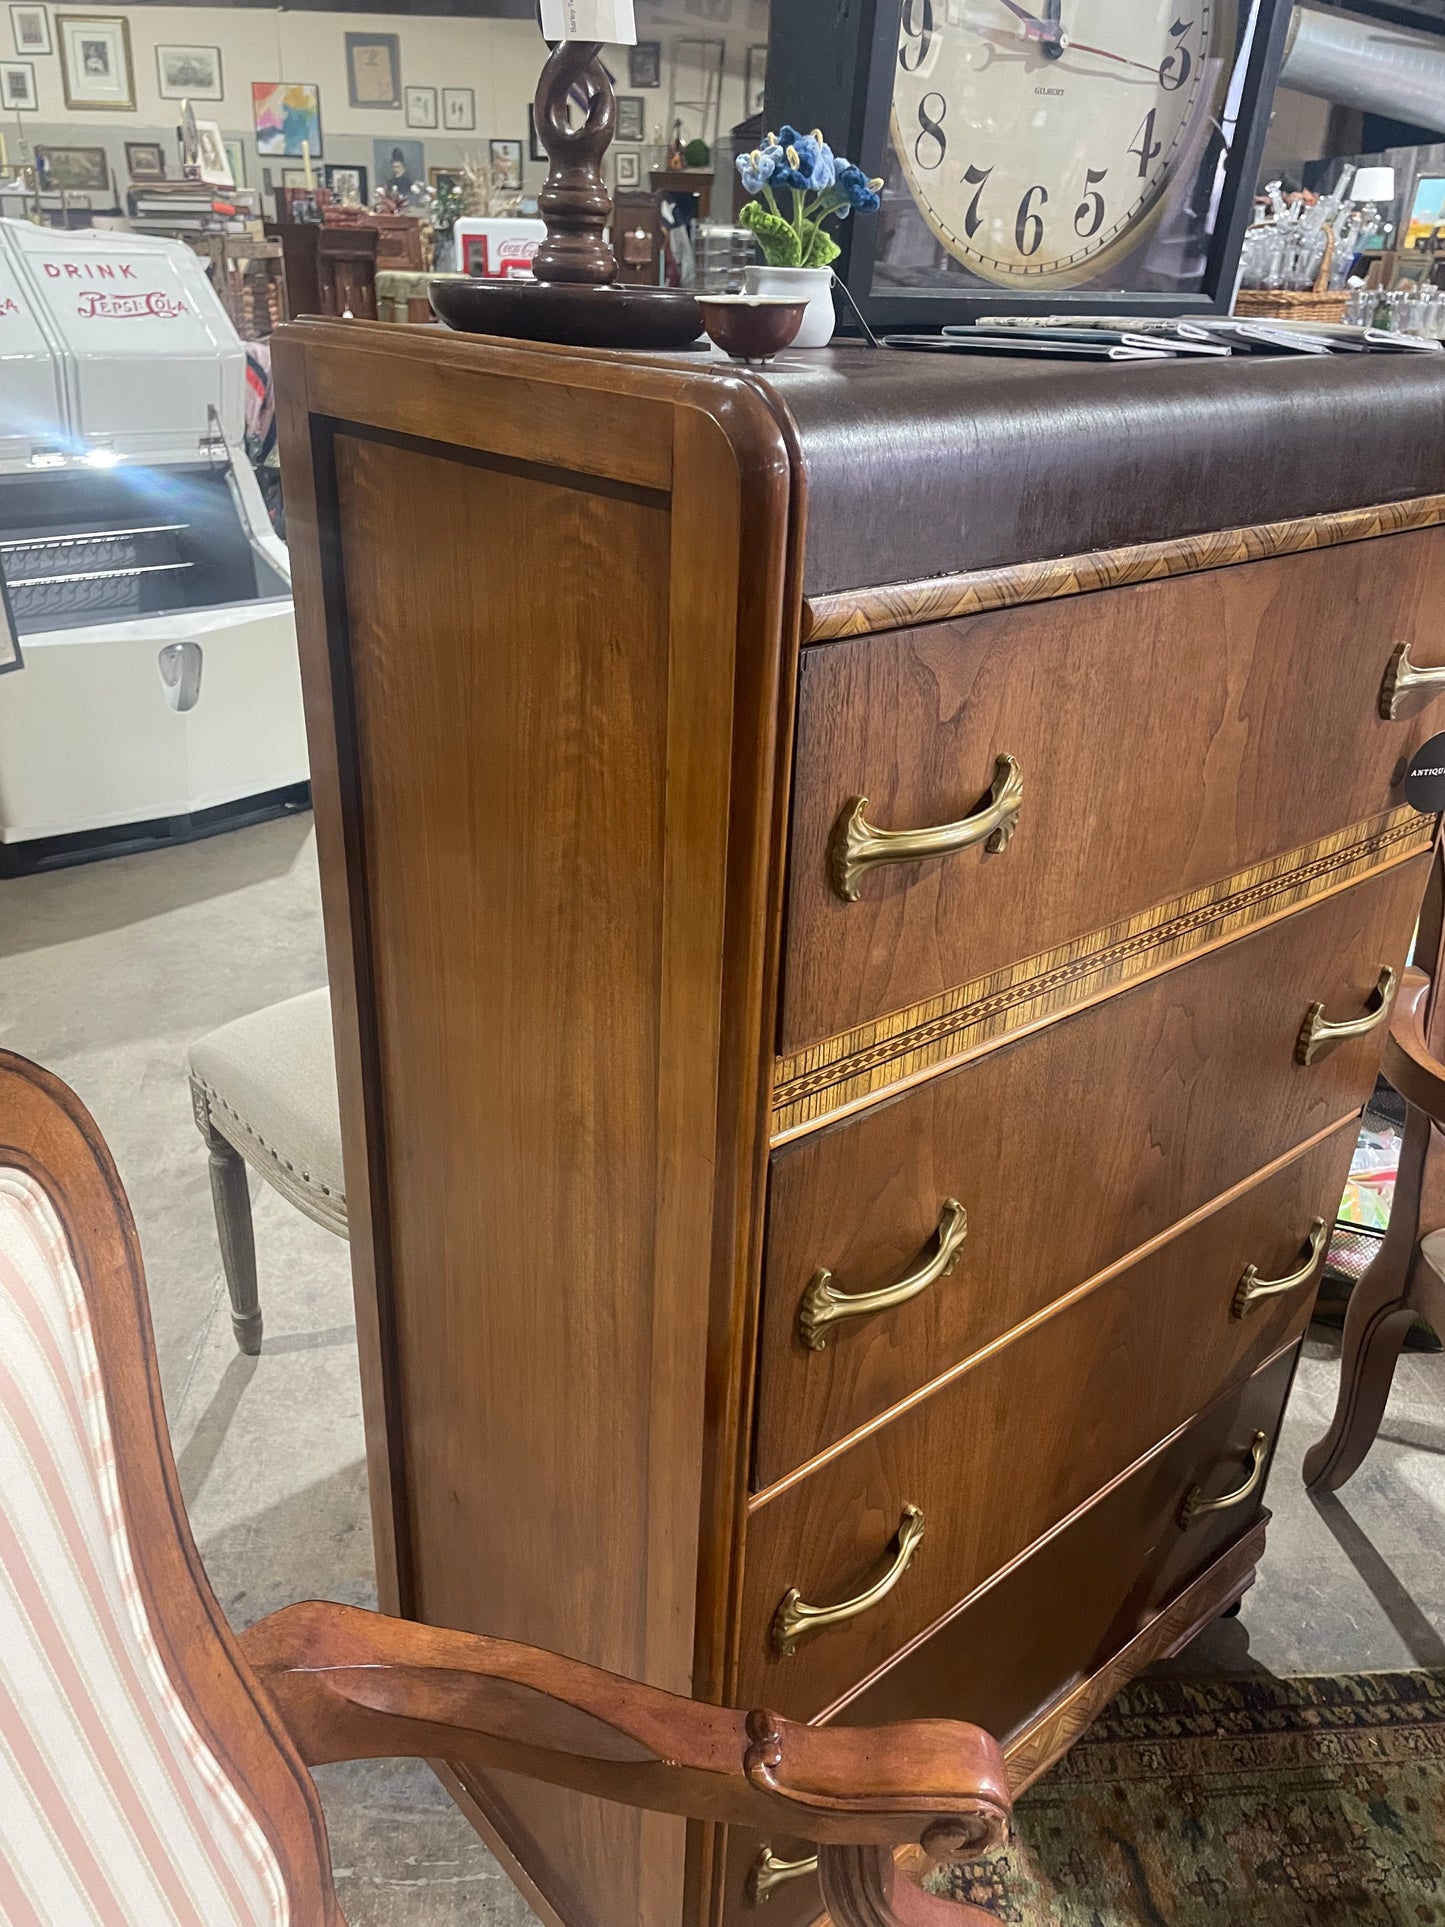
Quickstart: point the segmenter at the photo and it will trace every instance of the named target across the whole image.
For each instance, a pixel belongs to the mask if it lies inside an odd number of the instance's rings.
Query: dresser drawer
[[[1347,1129],[1307,1158],[1308,1173],[1286,1168],[1070,1301],[1024,1333],[991,1351],[800,1478],[753,1503],[746,1531],[740,1700],[812,1718],[1230,1387],[1242,1381],[1305,1325],[1322,1242],[1310,1263],[1309,1240],[1317,1219],[1332,1220],[1348,1161]],[[784,1599],[821,1608],[865,1598],[891,1574],[895,1582],[864,1610],[804,1627],[787,1653]],[[1250,1266],[1256,1283],[1303,1273],[1296,1285],[1239,1313],[1237,1293]],[[922,1537],[905,1556],[922,1514]]]
[[[765,1487],[1116,1261],[1359,1108],[1371,1089],[1383,1040],[1383,1023],[1303,1067],[1295,1048],[1305,1010],[1318,999],[1336,1019],[1367,1010],[1382,967],[1402,968],[1428,870],[1428,855],[1398,867],[925,1084],[887,1104],[780,1149],[772,1162],[766,1238],[754,1486]],[[822,1269],[838,1294],[869,1294],[926,1269],[950,1200],[967,1211],[967,1231],[950,1272],[891,1310],[840,1318],[805,1342],[805,1323]]]
[[[887,1013],[904,1009],[1387,811],[1403,801],[1398,783],[1413,748],[1445,723],[1445,706],[1389,722],[1380,715],[1381,684],[1396,642],[1408,639],[1416,663],[1445,663],[1445,531],[1428,530],[804,650],[800,676],[781,1040],[784,1055]],[[1024,799],[1006,850],[974,844],[945,857],[871,864],[853,878],[857,901],[840,896],[834,857],[852,801],[867,798],[866,822],[890,831],[945,825],[976,813],[1005,753],[1018,760]]]
[[[1005,1743],[1017,1782],[1034,1776],[1058,1750],[1045,1718],[1047,1710],[1112,1661],[1146,1624],[1259,1519],[1261,1487],[1243,1504],[1179,1524],[1183,1500],[1201,1482],[1212,1497],[1228,1489],[1257,1431],[1275,1439],[1298,1352],[1293,1343],[1169,1440],[1005,1572],[977,1592],[916,1647],[834,1711],[830,1718],[845,1725],[946,1717],[975,1722]],[[770,1927],[803,1927],[822,1907],[816,1878],[806,1866],[813,1849],[801,1840],[771,1839],[730,1828],[723,1877],[723,1927],[745,1927],[758,1919],[759,1874]]]

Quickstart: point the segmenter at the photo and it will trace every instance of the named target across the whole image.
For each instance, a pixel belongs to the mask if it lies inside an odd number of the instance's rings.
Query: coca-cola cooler
[[[65,232],[0,220],[0,562],[22,666],[0,676],[0,875],[183,838],[305,803],[308,773],[287,551],[273,531],[244,447],[245,351],[199,260],[184,244],[136,234]]]

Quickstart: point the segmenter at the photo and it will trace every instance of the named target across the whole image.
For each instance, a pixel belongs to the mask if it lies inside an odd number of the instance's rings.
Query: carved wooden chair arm
[[[1424,972],[1412,966],[1405,971],[1391,1018],[1390,1029],[1382,1060],[1382,1072],[1402,1097],[1431,1117],[1434,1122],[1445,1127],[1445,1065],[1431,1052],[1426,1035],[1427,1001],[1432,982]]]
[[[683,1698],[538,1649],[318,1601],[282,1609],[251,1627],[241,1642],[307,1764],[392,1755],[437,1758],[485,1770],[511,1772],[638,1807],[819,1842],[825,1900],[848,1927],[884,1927],[885,1922],[983,1918],[895,1879],[890,1848],[917,1842],[932,1859],[969,1860],[1006,1838],[1011,1795],[1004,1760],[996,1741],[976,1728],[951,1721],[918,1721],[871,1728],[814,1728],[762,1711],[744,1713]]]

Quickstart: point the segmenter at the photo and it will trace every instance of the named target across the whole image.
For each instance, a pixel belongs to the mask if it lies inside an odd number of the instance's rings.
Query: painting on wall
[[[475,129],[475,94],[472,88],[444,88],[442,92],[443,124],[448,130],[469,131]]]
[[[321,153],[322,143],[318,87],[310,83],[261,81],[252,83],[253,117],[258,150],[264,156],[300,157],[308,150],[313,161]]]
[[[38,112],[38,96],[34,64],[26,62],[0,62],[0,109],[9,112]]]
[[[523,164],[522,143],[518,140],[494,138],[489,140],[489,156],[494,186],[500,191],[519,191],[523,184]]]
[[[746,52],[745,87],[746,118],[763,113],[766,81],[768,46],[764,43],[748,45]]]
[[[50,146],[37,144],[34,150],[36,165],[42,189],[51,192],[76,192],[109,195],[110,177],[108,156],[105,147]]]
[[[162,143],[149,141],[135,142],[126,141],[124,145],[129,179],[133,182],[146,182],[166,179],[166,155]]]
[[[243,143],[238,139],[225,137],[223,144],[230,169],[232,182],[237,187],[244,187],[246,183],[246,167]]]
[[[424,145],[421,141],[400,138],[373,141],[373,178],[377,188],[408,197],[419,187],[424,192],[426,184]]]
[[[631,142],[642,142],[645,137],[645,104],[640,96],[617,96],[616,105],[617,112],[616,133],[619,140]]]
[[[53,50],[48,15],[44,6],[11,4],[10,13],[15,52],[21,56],[50,55]]]
[[[661,84],[661,44],[656,41],[641,41],[628,48],[629,84],[634,89],[658,89]]]
[[[438,97],[436,87],[415,85],[405,88],[405,117],[408,126],[426,129],[435,129],[438,124]]]
[[[128,21],[125,17],[61,14],[55,17],[59,41],[65,104],[70,109],[109,109],[132,112],[136,105]]]
[[[614,150],[616,186],[620,189],[638,189],[641,185],[641,157],[638,153]]]
[[[340,205],[366,207],[368,199],[367,188],[368,172],[365,166],[358,164],[330,164],[324,170],[325,184]]]
[[[219,100],[223,98],[222,70],[220,49],[214,46],[158,45],[156,49],[158,91],[162,99]]]
[[[399,109],[402,104],[399,38],[396,34],[347,32],[344,36],[350,106],[358,108]]]

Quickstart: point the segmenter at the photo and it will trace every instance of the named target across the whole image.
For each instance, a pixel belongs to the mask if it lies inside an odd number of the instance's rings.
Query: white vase
[[[759,263],[746,268],[746,293],[757,295],[807,297],[808,303],[799,332],[790,345],[792,349],[825,347],[832,338],[835,327],[835,312],[832,295],[833,272],[831,268],[777,267]]]

